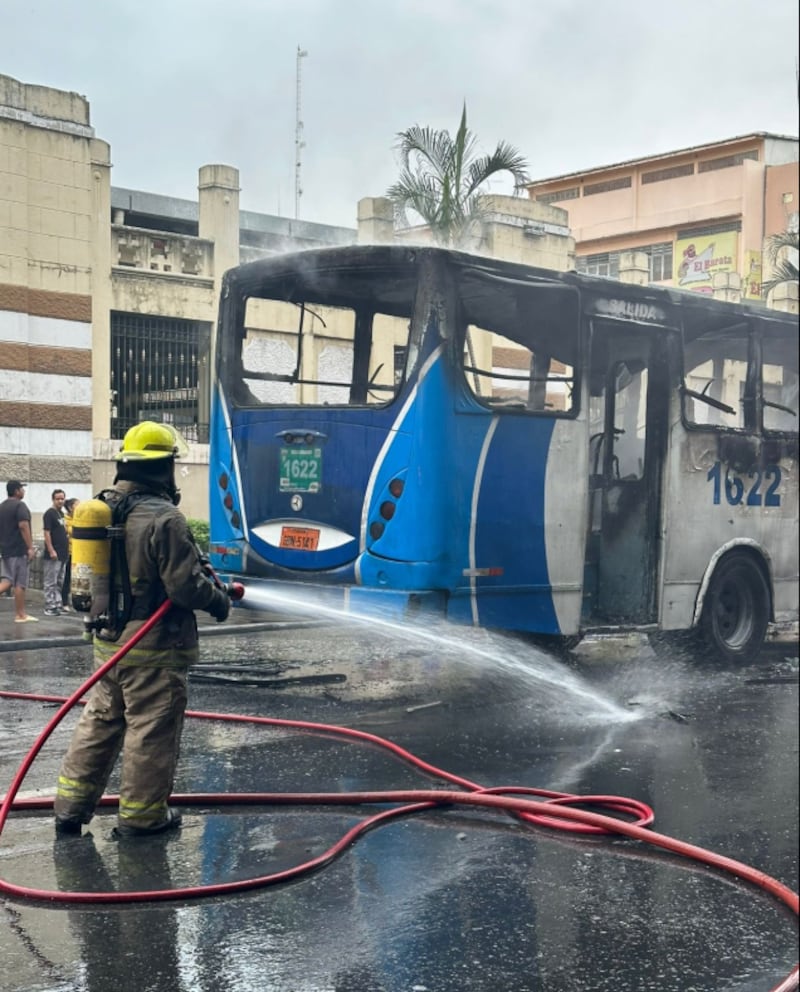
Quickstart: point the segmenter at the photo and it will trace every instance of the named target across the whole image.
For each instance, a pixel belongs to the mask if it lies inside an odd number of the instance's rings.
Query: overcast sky
[[[302,138],[300,218],[354,228],[358,199],[383,194],[397,174],[396,133],[414,124],[456,131],[464,100],[481,152],[491,152],[500,139],[512,143],[527,157],[530,178],[538,179],[758,131],[798,134],[798,0],[512,0],[160,0],[0,0],[0,72],[22,81],[80,93],[89,99],[95,134],[111,144],[113,185],[196,199],[197,169],[205,163],[226,163],[240,169],[242,209],[295,217],[296,50],[308,52],[300,61]],[[498,180],[494,192],[509,193],[511,187]]]

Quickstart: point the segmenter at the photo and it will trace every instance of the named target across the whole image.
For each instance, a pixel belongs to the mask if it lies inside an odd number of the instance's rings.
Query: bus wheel
[[[762,570],[749,554],[733,552],[725,557],[716,568],[707,591],[700,622],[700,632],[705,643],[719,659],[728,662],[749,662],[757,657],[763,645],[769,619],[769,590]]]

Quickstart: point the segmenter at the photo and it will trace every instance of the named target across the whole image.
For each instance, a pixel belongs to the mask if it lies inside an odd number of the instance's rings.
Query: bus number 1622
[[[723,491],[727,503],[731,505],[763,506],[776,507],[781,505],[781,497],[778,491],[782,476],[780,467],[776,465],[769,465],[762,470],[758,468],[747,474],[746,481],[726,469],[723,476],[721,461],[716,461],[707,474],[707,479],[713,483],[713,504],[720,504]]]
[[[279,487],[281,492],[303,492],[316,493],[320,491],[321,469],[321,449],[317,448],[311,449],[282,449],[280,453],[280,468]]]

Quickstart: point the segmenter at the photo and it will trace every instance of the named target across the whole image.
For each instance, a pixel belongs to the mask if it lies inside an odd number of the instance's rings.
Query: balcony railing
[[[213,242],[205,239],[167,232],[160,232],[120,225],[111,224],[111,252],[112,266],[150,272],[209,279],[213,279],[214,269]]]

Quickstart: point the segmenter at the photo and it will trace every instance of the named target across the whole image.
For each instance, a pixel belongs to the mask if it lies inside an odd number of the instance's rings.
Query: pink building
[[[798,138],[764,133],[754,134],[537,181],[528,186],[529,197],[546,204],[554,204],[568,211],[570,228],[576,243],[576,266],[580,272],[618,276],[620,252],[639,251],[648,256],[650,281],[675,285],[688,290],[711,292],[712,275],[719,272],[739,273],[743,298],[761,298],[762,254],[765,236],[798,226]]]

